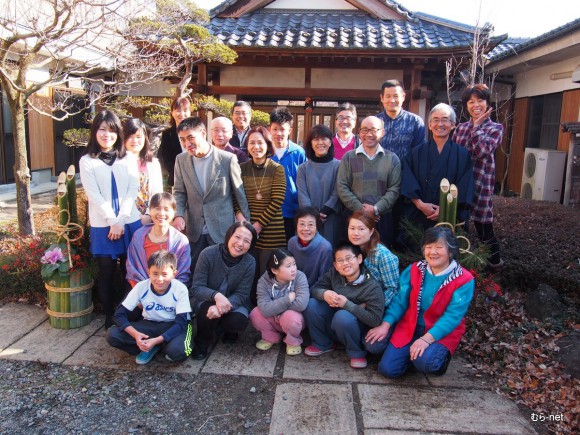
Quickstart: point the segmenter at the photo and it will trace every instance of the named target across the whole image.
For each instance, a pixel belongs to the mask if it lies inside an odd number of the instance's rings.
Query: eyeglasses
[[[381,131],[382,131],[382,128],[376,129],[374,128],[370,129],[366,128],[362,128],[361,130],[360,128],[360,134],[365,135],[369,133],[373,133],[371,134],[376,135]]]
[[[442,124],[447,125],[453,122],[448,118],[440,118],[442,119],[436,118],[434,118],[430,120],[430,123],[436,125],[441,123]]]
[[[343,259],[336,259],[335,262],[338,266],[345,264],[343,263],[348,263],[357,257],[355,255],[351,255],[349,256],[348,256]]]
[[[336,119],[339,121],[353,121],[355,118],[348,116],[338,116]]]
[[[232,131],[228,129],[224,129],[212,128],[211,131],[217,134],[227,134]]]
[[[305,229],[312,229],[316,228],[316,224],[311,224],[299,223],[298,226],[298,228]]]

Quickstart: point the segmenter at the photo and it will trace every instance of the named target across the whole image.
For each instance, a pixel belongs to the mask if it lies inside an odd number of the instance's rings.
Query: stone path
[[[218,343],[205,361],[188,360],[181,364],[168,363],[160,353],[148,366],[137,366],[132,357],[107,345],[104,339],[103,319],[97,316],[88,326],[73,330],[58,330],[51,327],[44,311],[38,307],[13,304],[0,306],[0,358],[147,372],[169,372],[192,376],[207,374],[268,378],[273,378],[277,384],[269,434],[353,434],[470,433],[493,434],[536,434],[530,422],[530,416],[522,414],[515,403],[493,392],[490,385],[482,378],[476,376],[468,364],[458,358],[453,360],[446,375],[440,377],[411,374],[399,380],[390,380],[378,375],[375,363],[362,370],[350,369],[348,359],[343,351],[332,352],[313,359],[305,356],[287,357],[282,344],[264,353],[253,347],[259,336],[250,326],[237,345]]]

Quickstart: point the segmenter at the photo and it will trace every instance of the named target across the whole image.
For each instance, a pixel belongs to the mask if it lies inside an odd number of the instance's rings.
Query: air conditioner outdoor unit
[[[566,155],[565,151],[559,151],[546,149],[526,148],[525,153],[522,180],[521,197],[528,199],[559,202],[561,197]]]

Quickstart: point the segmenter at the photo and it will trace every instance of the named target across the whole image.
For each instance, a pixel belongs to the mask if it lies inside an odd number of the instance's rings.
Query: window
[[[530,102],[527,133],[526,138],[526,147],[535,148],[556,149],[557,147],[560,124],[560,119],[562,103],[562,93],[556,93],[530,98]]]

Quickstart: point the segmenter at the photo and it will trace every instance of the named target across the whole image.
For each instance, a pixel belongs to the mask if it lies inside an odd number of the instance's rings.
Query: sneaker
[[[504,260],[502,259],[500,259],[499,263],[488,263],[488,264],[487,268],[492,272],[498,272],[502,270],[505,264]]]
[[[335,346],[333,344],[331,348],[330,348],[326,350],[321,350],[315,346],[313,345],[309,345],[311,346],[306,347],[304,351],[304,353],[308,356],[318,356],[331,351],[335,350]]]
[[[140,352],[136,357],[136,363],[140,365],[145,365],[149,363],[154,357],[160,349],[160,346],[154,346],[150,351],[146,352]]]
[[[166,354],[165,357],[166,360],[170,362],[174,362],[174,361],[170,356]]]
[[[239,334],[234,332],[226,332],[223,334],[222,341],[223,343],[228,344],[233,344],[237,342]]]
[[[255,345],[257,349],[264,351],[266,351],[272,348],[274,344],[265,340],[261,339]]]
[[[288,345],[286,347],[286,354],[290,356],[293,356],[298,355],[302,353],[302,347],[299,345],[296,346]]]
[[[366,358],[351,358],[350,361],[350,365],[351,367],[356,369],[365,368],[367,367],[367,362]]]
[[[191,355],[194,360],[204,360],[207,356],[208,350],[208,346],[203,344],[195,344],[194,348]]]

